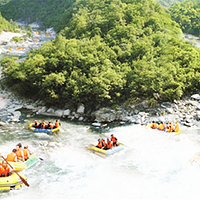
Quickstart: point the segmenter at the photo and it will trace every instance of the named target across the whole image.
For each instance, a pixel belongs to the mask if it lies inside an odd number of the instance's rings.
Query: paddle
[[[28,187],[29,187],[29,185],[25,179],[21,176],[19,174],[12,166],[12,165],[9,164],[6,159],[2,156],[1,157],[5,160],[3,161],[7,161],[6,162],[13,170],[19,177],[24,184]]]

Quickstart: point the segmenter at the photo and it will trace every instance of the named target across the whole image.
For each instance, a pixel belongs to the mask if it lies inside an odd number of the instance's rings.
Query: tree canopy
[[[18,26],[17,24],[12,22],[12,19],[9,23],[5,18],[3,18],[0,12],[0,34],[3,30],[8,31],[15,31]]]
[[[71,5],[65,11],[60,19],[60,23],[63,28],[60,32],[55,40],[46,43],[38,50],[32,50],[24,62],[16,62],[16,58],[5,58],[2,63],[4,78],[4,82],[15,91],[32,98],[41,98],[49,105],[63,106],[67,104],[69,106],[75,107],[82,103],[89,109],[95,109],[102,106],[108,106],[147,99],[153,104],[157,101],[172,101],[175,99],[180,99],[183,95],[198,91],[200,84],[200,53],[199,49],[193,47],[183,39],[181,30],[176,22],[172,21],[170,17],[163,9],[160,5],[152,0],[103,0],[99,2],[98,0],[78,0]]]
[[[192,0],[194,1],[189,0],[185,0],[183,1],[178,3],[172,6],[169,10],[169,12],[173,20],[175,20],[180,26],[184,33],[189,33],[198,36],[200,35],[200,0]]]

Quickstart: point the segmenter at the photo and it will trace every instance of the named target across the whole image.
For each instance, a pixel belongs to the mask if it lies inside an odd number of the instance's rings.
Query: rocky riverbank
[[[45,31],[38,31],[37,27],[33,27],[32,34],[32,36],[28,36],[25,32],[22,32],[22,31],[18,33],[8,32],[3,31],[0,35],[0,54],[4,54],[14,56],[18,56],[23,57],[27,56],[28,52],[32,49],[36,48],[36,49],[40,48],[43,43],[50,40],[54,39],[56,36],[56,35],[55,31],[51,28],[50,28]],[[20,39],[20,41],[18,42],[11,40],[15,37],[21,38]]]
[[[130,123],[145,125],[152,121],[165,121],[163,122],[173,121],[177,120],[180,124],[191,127],[192,126],[198,126],[200,118],[200,95],[196,94],[185,100],[174,101],[174,103],[164,102],[152,108],[149,108],[147,102],[143,102],[138,104],[133,104],[128,107],[122,106],[116,109],[108,108],[102,108],[94,112],[85,112],[85,105],[80,105],[77,110],[63,109],[52,107],[48,107],[44,106],[40,100],[33,102],[31,100],[27,100],[18,98],[11,93],[7,92],[1,92],[0,125],[5,125],[8,123],[19,122],[21,118],[23,111],[26,110],[26,113],[29,113],[27,117],[35,116],[35,118],[40,115],[59,118],[64,118],[73,121],[83,121],[91,122],[92,125],[97,127],[106,126],[106,124],[114,122],[118,122],[119,124]]]

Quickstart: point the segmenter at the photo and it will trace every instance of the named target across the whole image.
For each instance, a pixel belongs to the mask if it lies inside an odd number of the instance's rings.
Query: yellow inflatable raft
[[[32,127],[32,124],[29,124],[28,129],[29,129],[34,132],[40,133],[43,132],[41,133],[45,133],[49,134],[54,133],[59,131],[59,128],[48,129],[44,129]]]
[[[115,153],[119,151],[124,149],[123,144],[121,143],[119,143],[118,146],[111,148],[113,149],[105,150],[101,149],[96,147],[97,146],[92,145],[88,147],[88,150],[97,155],[105,158],[106,157]]]
[[[33,165],[39,161],[39,159],[35,154],[31,154],[29,157],[29,159],[23,162],[22,161],[20,162],[9,162],[10,166],[11,164],[13,168],[17,171],[21,171],[29,168]],[[1,160],[0,162],[1,164]]]
[[[8,191],[14,189],[18,189],[24,186],[24,184],[16,173],[13,172],[11,176],[5,177],[0,177],[0,192]],[[20,174],[20,176],[24,178],[26,180],[28,179],[23,175]]]

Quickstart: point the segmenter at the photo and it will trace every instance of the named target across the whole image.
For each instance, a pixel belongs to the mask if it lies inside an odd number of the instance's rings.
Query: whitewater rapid
[[[14,146],[19,142],[25,145],[29,145],[29,149],[42,159],[39,163],[26,171],[21,172],[27,176],[30,187],[26,187],[8,193],[0,194],[0,199],[160,199],[200,199],[199,189],[200,179],[200,166],[191,163],[190,161],[196,153],[200,151],[200,141],[199,130],[185,127],[181,127],[182,133],[177,136],[166,135],[161,132],[148,129],[140,125],[131,125],[113,128],[101,133],[91,130],[89,125],[72,123],[61,119],[62,129],[58,135],[35,134],[26,129],[30,120],[20,124],[14,124],[11,130],[0,130],[0,150],[3,155],[11,151]],[[86,148],[91,144],[96,144],[98,139],[110,137],[111,133],[115,135],[120,142],[124,143],[124,150],[117,153],[106,158],[102,158],[89,152]],[[53,121],[55,119],[45,119]]]

